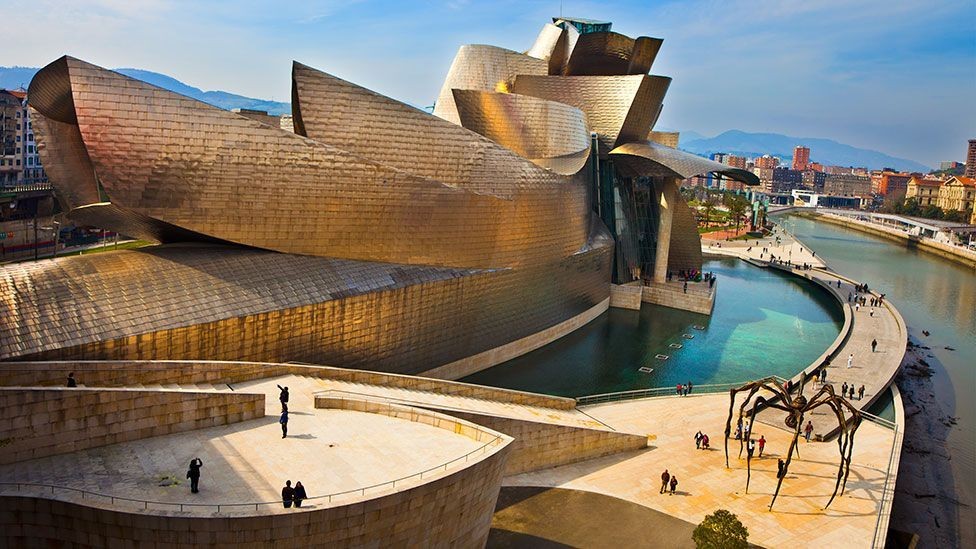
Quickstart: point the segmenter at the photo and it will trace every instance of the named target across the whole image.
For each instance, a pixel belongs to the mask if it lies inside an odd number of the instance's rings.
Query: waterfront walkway
[[[833,272],[805,246],[784,231],[779,230],[774,234],[782,239],[779,244],[768,238],[757,244],[753,241],[722,242],[721,249],[706,241],[702,243],[703,253],[736,257],[762,267],[779,269],[810,280],[831,292],[844,307],[845,324],[837,341],[816,361],[803,370],[812,375],[816,367],[829,359],[827,381],[838,393],[844,384],[866,387],[863,399],[849,399],[854,406],[865,411],[887,390],[898,370],[907,344],[907,328],[897,309],[886,300],[882,306],[875,306],[872,316],[870,303],[858,309],[848,301],[848,296],[857,297],[855,285],[861,283]],[[829,436],[837,424],[828,408],[813,412],[812,419],[816,435]],[[794,262],[813,264],[815,268],[805,270],[780,264],[769,265],[769,254],[761,251],[765,245],[777,258],[792,257]],[[805,393],[808,398],[821,388],[819,384],[807,383]],[[880,295],[872,290],[863,296],[870,298]],[[872,352],[871,342],[877,340],[876,352]],[[852,366],[847,368],[848,357],[853,354]],[[794,383],[799,383],[802,372],[793,378]]]

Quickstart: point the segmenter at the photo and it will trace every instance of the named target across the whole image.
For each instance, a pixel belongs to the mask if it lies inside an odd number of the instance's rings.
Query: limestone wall
[[[637,281],[622,285],[610,284],[610,307],[634,310],[639,310],[641,305],[642,289],[640,281]]]
[[[58,546],[65,543],[88,547],[113,547],[170,548],[180,546],[205,546],[218,548],[253,549],[270,547],[443,547],[480,548],[485,546],[509,448],[503,447],[485,459],[455,473],[412,488],[367,501],[348,505],[245,517],[223,516],[193,517],[171,513],[156,514],[124,512],[93,502],[85,504],[32,497],[0,494],[0,546],[13,547]]]
[[[428,378],[322,366],[269,363],[211,361],[55,361],[51,362],[0,362],[0,386],[63,386],[69,372],[74,372],[78,383],[91,387],[115,387],[141,385],[183,385],[236,383],[269,377],[292,374],[433,392],[519,404],[571,410],[575,405],[575,399]]]
[[[264,416],[265,395],[233,393],[195,393],[180,391],[152,391],[125,389],[98,389],[2,388],[0,394],[0,464],[60,454],[127,441],[243,421]]]
[[[677,309],[690,311],[696,313],[710,315],[714,305],[715,287],[709,288],[707,283],[697,283],[685,293],[680,284],[671,283],[667,284],[649,283],[643,287],[642,301]],[[706,291],[700,288],[708,289]]]
[[[505,476],[549,468],[621,452],[643,449],[647,447],[647,437],[628,433],[544,423],[472,413],[451,411],[452,415],[509,435],[515,439],[512,445],[512,453],[505,471]]]

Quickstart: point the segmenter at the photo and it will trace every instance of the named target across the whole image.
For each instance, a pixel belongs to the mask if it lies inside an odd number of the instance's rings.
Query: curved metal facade
[[[462,46],[451,66],[432,115],[296,62],[291,73],[295,134],[176,94],[67,56],[38,72],[29,88],[41,156],[69,216],[79,222],[170,244],[141,251],[68,258],[0,269],[0,358],[70,358],[299,360],[418,374],[535,334],[606,302],[615,255],[634,252],[635,219],[614,219],[614,211],[634,217],[634,204],[614,205],[614,196],[634,196],[628,185],[649,175],[676,176],[687,170],[647,142],[671,79],[646,75],[661,44],[656,38],[633,39],[607,31],[587,34],[560,20],[546,27],[527,55],[491,46]],[[672,248],[691,250],[698,242],[688,211],[677,211]],[[700,263],[700,257],[678,252],[674,261]],[[718,170],[705,160],[690,169]]]

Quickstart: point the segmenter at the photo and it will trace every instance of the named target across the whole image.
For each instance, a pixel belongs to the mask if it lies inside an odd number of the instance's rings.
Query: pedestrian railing
[[[677,396],[676,386],[669,386],[598,394],[576,397],[577,405],[582,406],[610,402],[668,396]],[[742,386],[749,381],[745,382],[693,385],[689,395],[721,393]],[[777,376],[772,376],[781,384],[787,381]]]
[[[14,493],[42,497],[49,495],[55,500],[60,495],[68,495],[78,497],[82,500],[105,504],[130,506],[138,509],[160,511],[191,511],[214,510],[218,513],[235,510],[256,511],[265,506],[282,506],[282,500],[232,503],[197,503],[156,501],[105,494],[83,489],[59,485],[25,482],[0,482],[0,497]],[[303,499],[302,502],[324,502],[331,503],[337,499],[352,496],[366,496],[368,491],[396,490],[397,486],[413,479],[420,480],[440,472],[446,472],[450,466],[462,462],[467,462],[477,455],[483,455],[492,447],[496,446],[502,442],[502,437],[496,435],[487,443],[463,455],[442,464],[399,478],[367,486]]]

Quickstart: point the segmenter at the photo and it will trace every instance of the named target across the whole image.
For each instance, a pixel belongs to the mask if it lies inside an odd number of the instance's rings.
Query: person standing
[[[848,388],[848,385],[846,381],[845,381],[842,386],[841,392],[841,396],[846,396]]]
[[[875,352],[878,343],[876,339],[873,339],[871,343],[872,352]]]
[[[865,387],[863,384],[859,387],[858,392],[858,400],[862,400],[865,392]]]
[[[821,371],[821,384],[825,384],[826,383],[827,375],[827,367],[825,366]]]
[[[763,435],[762,434],[758,440],[759,457],[763,457],[762,456],[766,442],[766,441]]]
[[[281,426],[282,434],[282,439],[286,438],[287,434],[288,414],[288,409],[283,410],[279,420]]]
[[[688,282],[686,280],[683,284],[683,293],[687,293],[688,286]]]
[[[754,454],[756,446],[756,444],[755,440],[751,439],[750,438],[747,444],[747,459],[751,460]]]
[[[709,438],[707,434],[703,434],[702,439],[702,449],[709,449]]]
[[[853,384],[852,384],[849,389],[850,400],[854,400],[855,388]]]
[[[661,474],[662,485],[659,493],[662,494],[668,489],[668,484],[671,477],[667,469]]]
[[[805,432],[805,437],[807,442],[811,442],[810,441],[814,428],[812,424],[812,421],[809,421],[804,430]]]
[[[778,469],[777,474],[777,478],[783,478],[785,475],[785,463],[783,459],[779,459],[777,465]]]
[[[855,356],[851,352],[847,360],[847,367],[848,369],[852,367],[853,361],[853,357]]]
[[[288,387],[282,387],[281,385],[277,385],[280,391],[279,400],[281,404],[283,411],[287,411],[288,407],[289,397],[289,391]]]
[[[682,386],[681,384],[677,384],[676,389],[676,395],[681,396],[682,394]]]
[[[191,493],[199,493],[198,485],[201,474],[200,468],[203,466],[202,460],[198,458],[193,458],[190,463],[188,471],[186,475],[186,478],[190,479],[191,487]]]
[[[282,500],[284,508],[291,508],[294,500],[295,493],[295,489],[291,485],[291,481],[287,479],[285,487],[282,488],[281,492]]]
[[[703,435],[701,431],[699,430],[695,435],[695,437],[696,449],[700,449]]]
[[[678,482],[676,476],[672,476],[670,482],[670,495],[674,495]]]
[[[869,317],[873,317],[874,312],[874,308],[872,307],[871,306],[869,313]]]
[[[305,488],[300,481],[297,481],[294,490],[294,503],[295,507],[300,508],[302,505],[302,501],[308,497]]]
[[[692,382],[688,381],[686,386],[687,388],[687,393],[690,394],[691,394],[693,387]]]
[[[74,377],[74,372],[71,372],[68,374],[66,386],[70,388],[75,387],[77,387],[77,383]]]

